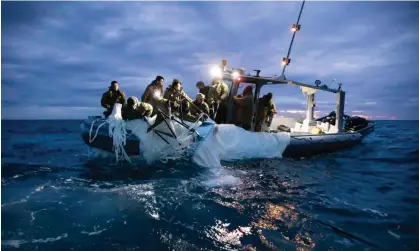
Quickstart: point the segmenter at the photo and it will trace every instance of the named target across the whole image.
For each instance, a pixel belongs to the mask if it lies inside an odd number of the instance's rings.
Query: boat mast
[[[302,3],[301,7],[297,21],[297,23],[292,26],[291,30],[293,31],[293,35],[290,44],[289,49],[287,55],[287,57],[282,59],[283,70],[282,71],[282,75],[284,75],[286,67],[290,63],[291,59],[289,58],[293,43],[296,33],[300,30],[301,26],[299,23],[302,12],[305,4],[305,0]]]

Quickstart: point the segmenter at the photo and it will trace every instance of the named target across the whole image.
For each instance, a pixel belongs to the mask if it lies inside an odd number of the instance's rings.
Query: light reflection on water
[[[295,250],[375,250],[369,245],[319,223],[325,222],[388,249],[414,250],[419,245],[417,228],[419,205],[417,198],[419,170],[417,166],[419,143],[419,134],[412,133],[419,125],[405,123],[388,128],[383,124],[363,145],[345,152],[298,161],[288,160],[269,160],[243,161],[216,171],[196,167],[187,162],[170,162],[165,165],[126,166],[88,160],[84,153],[84,146],[80,139],[78,123],[74,123],[75,131],[65,129],[69,123],[37,122],[38,124],[7,124],[2,122],[2,229],[2,248],[13,250],[17,247],[24,249],[65,250],[70,247],[76,250]],[[390,136],[397,141],[393,132],[399,127],[413,140],[397,142],[397,148],[385,144]],[[45,123],[51,132],[40,134],[40,128],[45,127]]]

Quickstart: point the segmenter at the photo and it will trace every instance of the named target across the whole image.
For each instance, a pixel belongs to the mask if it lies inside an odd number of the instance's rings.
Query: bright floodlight
[[[240,73],[236,71],[235,70],[232,74],[232,76],[235,80],[236,79],[240,76]]]
[[[157,99],[161,97],[161,95],[160,91],[156,90],[158,91],[155,91],[153,95],[155,99]]]
[[[210,73],[212,77],[222,78],[222,71],[220,67],[216,65],[212,67]]]

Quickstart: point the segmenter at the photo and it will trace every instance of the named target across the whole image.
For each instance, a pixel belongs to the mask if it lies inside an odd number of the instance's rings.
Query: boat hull
[[[373,130],[374,126],[373,124],[368,127],[356,132],[341,133],[337,134],[301,135],[291,135],[290,144],[288,145],[283,153],[283,157],[288,158],[298,158],[333,152],[349,148],[358,144],[362,141],[363,137]],[[82,138],[86,145],[95,148],[109,152],[113,152],[113,140],[109,135],[107,126],[103,126],[98,130],[97,135],[90,135],[90,130],[95,133],[100,123],[95,123],[91,129],[91,127],[93,120],[89,119],[82,123]],[[140,141],[132,134],[126,141],[125,150],[128,156],[136,156],[140,155]],[[94,141],[90,139],[94,137]]]

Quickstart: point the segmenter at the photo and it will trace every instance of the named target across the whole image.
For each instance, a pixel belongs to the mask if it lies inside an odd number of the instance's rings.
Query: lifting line
[[[301,7],[297,21],[298,22],[294,25],[293,26],[293,34],[289,48],[287,55],[287,57],[282,59],[284,60],[281,62],[284,64],[283,67],[282,75],[284,75],[286,67],[290,62],[290,60],[289,58],[291,50],[295,36],[297,32],[298,30],[299,32],[300,27],[299,23],[302,12],[305,4],[305,0],[302,3]]]

